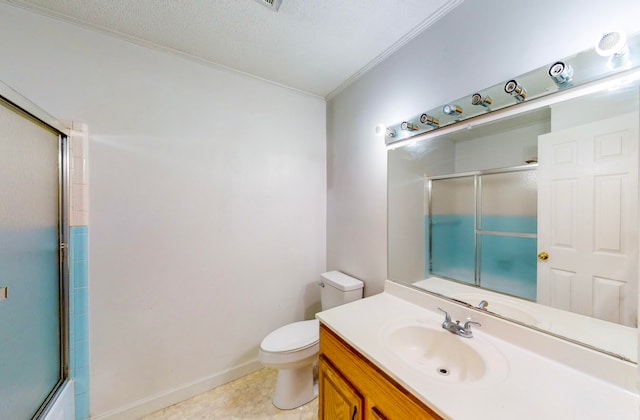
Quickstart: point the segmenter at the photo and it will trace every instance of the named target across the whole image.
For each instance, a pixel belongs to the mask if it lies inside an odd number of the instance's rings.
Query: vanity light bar
[[[464,121],[458,122],[439,129],[435,131],[431,131],[393,143],[387,145],[387,150],[392,150],[413,143],[439,137],[444,135],[453,133],[489,123],[502,118],[513,116],[529,111],[551,105],[578,97],[609,89],[615,89],[640,79],[640,69],[636,68],[615,75],[606,79],[588,83],[568,90],[560,91],[554,94],[538,98],[506,108],[497,110],[487,114],[483,114]]]
[[[397,133],[394,137],[386,136],[385,141],[387,147],[395,143],[403,142],[409,138],[420,138],[425,134],[466,121],[475,121],[484,114],[494,113],[498,110],[512,107],[563,91],[594,82],[597,78],[613,77],[613,73],[623,75],[634,66],[640,67],[640,32],[628,38],[620,30],[604,34],[597,44],[595,52],[591,49],[582,51],[561,61],[556,61],[546,68],[540,67],[507,81],[504,85],[500,84],[491,86],[468,97],[463,97],[430,110],[425,113],[438,120],[439,124],[419,123],[420,114],[406,119],[419,128],[415,130],[402,130],[399,123],[389,126]],[[461,110],[470,98],[472,106]],[[609,60],[605,63],[600,55],[604,55]]]

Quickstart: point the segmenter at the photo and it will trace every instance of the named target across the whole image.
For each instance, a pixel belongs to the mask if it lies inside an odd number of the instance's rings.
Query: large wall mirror
[[[590,59],[588,83],[561,86],[550,77],[548,66],[528,74],[537,77],[546,92],[537,99],[494,111],[490,109],[479,116],[402,140],[402,146],[388,150],[388,262],[389,278],[523,324],[637,363],[638,288],[640,240],[639,209],[640,77],[628,55],[624,67],[612,72],[610,63],[589,51],[574,56]]]

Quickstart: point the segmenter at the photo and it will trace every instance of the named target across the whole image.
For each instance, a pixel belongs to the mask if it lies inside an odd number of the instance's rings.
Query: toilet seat
[[[271,353],[284,353],[300,351],[315,345],[319,342],[319,321],[315,319],[313,320],[296,322],[286,325],[275,330],[264,338],[260,346],[261,350]]]

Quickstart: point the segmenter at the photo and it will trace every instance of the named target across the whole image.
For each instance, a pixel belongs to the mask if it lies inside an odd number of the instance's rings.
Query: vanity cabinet
[[[321,323],[320,330],[319,389],[319,419],[324,420],[333,420],[352,419],[368,420],[443,419],[427,406],[416,398],[391,378],[370,362],[356,350]]]

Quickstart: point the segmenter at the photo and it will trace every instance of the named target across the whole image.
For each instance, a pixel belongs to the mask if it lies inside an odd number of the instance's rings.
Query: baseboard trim
[[[91,417],[91,420],[128,420],[135,419],[190,398],[258,370],[262,367],[258,359],[250,362],[209,376],[198,380],[148,397],[134,402],[125,406]]]

